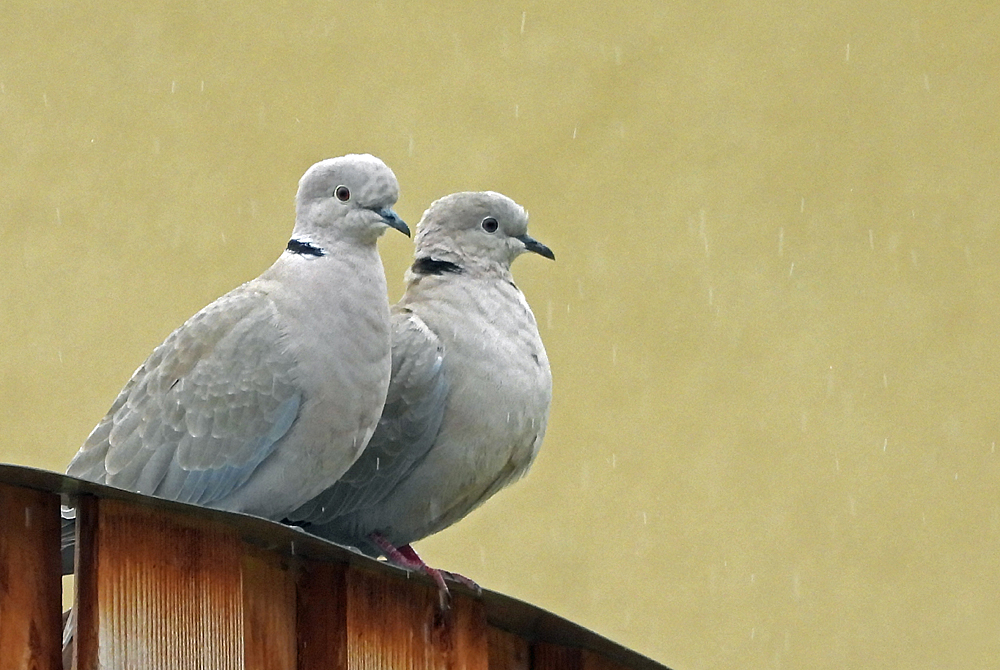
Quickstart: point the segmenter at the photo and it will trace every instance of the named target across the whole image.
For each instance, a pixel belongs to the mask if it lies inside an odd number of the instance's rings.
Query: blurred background
[[[269,266],[290,237],[296,181],[313,161],[349,152],[373,152],[395,169],[403,191],[396,210],[412,225],[432,200],[456,190],[491,189],[507,193],[531,212],[531,233],[556,251],[558,262],[524,256],[514,267],[550,353],[555,389],[548,437],[532,472],[458,525],[417,545],[429,562],[565,616],[675,668],[987,667],[1000,656],[1000,453],[1000,357],[995,339],[1000,325],[1000,6],[995,3],[863,2],[512,3],[388,2],[53,3],[4,0],[0,22],[0,460],[61,471],[134,370],[166,335],[204,305]],[[403,236],[386,234],[380,245],[394,302],[413,249]]]

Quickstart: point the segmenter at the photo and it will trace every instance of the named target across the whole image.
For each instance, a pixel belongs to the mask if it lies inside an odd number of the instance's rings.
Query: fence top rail
[[[63,504],[72,506],[77,495],[90,495],[100,499],[115,499],[137,505],[218,523],[234,530],[248,543],[291,557],[345,564],[368,571],[401,577],[431,585],[431,580],[423,573],[410,573],[390,564],[372,559],[356,551],[316,537],[294,528],[255,516],[211,509],[149,496],[86,481],[55,472],[22,466],[0,464],[0,484],[28,488],[59,495]],[[633,670],[667,670],[664,666],[564,618],[514,598],[484,589],[479,595],[461,584],[451,584],[450,589],[483,602],[489,624],[532,642],[538,641],[588,650]]]

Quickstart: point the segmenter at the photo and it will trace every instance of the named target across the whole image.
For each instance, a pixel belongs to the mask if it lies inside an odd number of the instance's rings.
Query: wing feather
[[[274,304],[264,294],[244,286],[206,307],[168,337],[137,370],[69,466],[69,475],[172,499],[207,505],[224,497],[244,483],[275,448],[296,419],[303,396],[295,380],[295,362],[283,344]]]

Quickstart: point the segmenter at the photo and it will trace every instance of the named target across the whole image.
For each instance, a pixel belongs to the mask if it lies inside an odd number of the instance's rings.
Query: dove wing
[[[303,395],[295,380],[296,363],[283,345],[276,307],[266,294],[245,285],[212,303],[171,334],[135,372],[101,422],[94,429],[67,469],[70,475],[138,492],[208,506],[242,485],[275,448],[296,419]]]

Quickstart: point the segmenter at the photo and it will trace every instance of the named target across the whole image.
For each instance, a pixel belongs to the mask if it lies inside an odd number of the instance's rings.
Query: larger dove
[[[341,480],[289,516],[288,520],[319,536],[375,554],[382,553],[399,564],[427,569],[446,592],[439,575],[424,564],[408,544],[453,524],[527,470],[538,451],[546,431],[552,385],[549,363],[532,311],[511,276],[510,265],[523,252],[533,252],[554,260],[553,251],[527,234],[527,212],[508,197],[494,192],[463,192],[434,201],[419,222],[414,263],[406,274],[406,293],[392,311],[392,379],[379,426],[364,453]]]
[[[388,226],[410,235],[407,226],[392,209],[399,195],[396,176],[381,160],[369,155],[349,155],[322,161],[310,167],[299,182],[294,230],[284,252],[264,273],[208,305],[171,334],[135,372],[67,468],[68,475],[169,499],[279,519],[331,485],[352,465],[373,434],[385,400],[390,374],[390,325],[385,276],[375,243]]]

